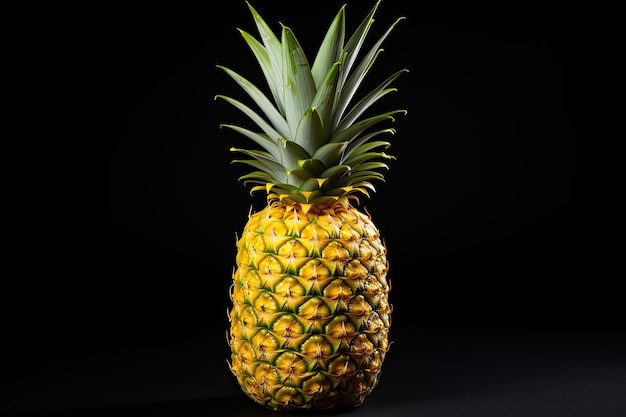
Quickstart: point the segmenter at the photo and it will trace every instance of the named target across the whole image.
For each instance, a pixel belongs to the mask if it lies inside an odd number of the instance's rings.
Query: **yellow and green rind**
[[[370,217],[349,204],[345,196],[326,209],[305,211],[297,205],[286,205],[275,199],[264,209],[251,215],[237,244],[238,250],[231,293],[232,305],[230,320],[231,369],[245,393],[260,405],[276,410],[346,408],[359,406],[378,383],[383,361],[390,345],[389,338],[391,307],[388,298],[390,286],[387,280],[388,264],[385,245]]]

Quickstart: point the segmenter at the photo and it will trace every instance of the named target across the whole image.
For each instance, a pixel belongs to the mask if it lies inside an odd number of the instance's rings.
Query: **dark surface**
[[[611,335],[606,327],[603,332],[569,328],[545,332],[529,329],[512,332],[496,328],[421,326],[414,336],[400,328],[385,363],[380,382],[361,407],[340,413],[352,416],[403,416],[414,415],[437,416],[621,416],[626,408],[626,339],[617,332]],[[177,416],[225,415],[242,416],[269,416],[277,413],[258,406],[242,394],[224,366],[215,366],[210,340],[161,343],[141,346],[137,343],[122,346],[96,349],[76,355],[64,354],[63,359],[36,371],[30,370],[28,381],[24,381],[21,405],[47,409],[60,416],[128,416],[132,415]]]
[[[625,416],[626,364],[623,291],[617,290],[624,274],[623,181],[623,69],[618,65],[617,14],[611,10],[514,6],[490,8],[426,8],[394,0],[384,0],[373,33],[380,34],[398,15],[408,16],[391,35],[371,75],[373,83],[406,66],[411,71],[394,83],[400,91],[386,97],[380,108],[407,108],[408,116],[398,118],[390,152],[398,157],[375,195],[363,201],[386,240],[391,264],[394,345],[385,363],[381,382],[362,407],[344,414],[353,416]],[[237,179],[244,169],[231,163],[230,147],[248,144],[245,140],[217,127],[221,122],[248,123],[234,108],[212,99],[217,93],[244,99],[238,87],[214,65],[223,64],[259,83],[259,72],[236,27],[257,34],[243,2],[229,2],[221,10],[190,19],[146,17],[140,10],[112,11],[82,9],[81,18],[55,17],[51,66],[56,76],[53,112],[64,123],[55,140],[61,152],[50,159],[65,172],[60,199],[35,204],[37,215],[20,224],[19,240],[11,242],[25,258],[14,258],[21,274],[9,280],[6,295],[14,305],[5,316],[10,351],[8,409],[22,414],[195,416],[200,415],[271,415],[243,396],[227,368],[226,314],[237,232],[243,227],[250,206],[263,204],[263,196],[252,197]],[[329,2],[327,7],[304,15],[282,1],[252,3],[269,22],[289,24],[307,52],[313,49],[342,2]],[[369,9],[369,3],[348,4],[348,24],[354,27]]]

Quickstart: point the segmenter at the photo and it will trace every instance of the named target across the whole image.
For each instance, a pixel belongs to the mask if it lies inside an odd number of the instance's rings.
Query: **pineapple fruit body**
[[[308,59],[290,27],[281,24],[278,37],[256,10],[247,3],[259,34],[259,40],[245,30],[239,30],[262,70],[268,88],[263,90],[232,69],[217,65],[247,93],[249,104],[225,95],[216,95],[242,112],[255,129],[228,123],[219,125],[250,139],[254,146],[249,148],[230,147],[241,157],[232,161],[250,168],[240,179],[255,192],[267,193],[267,207],[250,215],[237,244],[236,265],[232,277],[229,342],[231,352],[229,366],[244,392],[257,403],[274,410],[319,409],[344,409],[360,406],[378,383],[384,359],[389,349],[390,315],[387,250],[370,216],[358,208],[358,195],[368,196],[376,190],[372,182],[385,180],[381,171],[389,168],[385,160],[396,159],[384,151],[391,145],[383,136],[394,134],[396,129],[378,126],[407,111],[400,109],[371,114],[372,106],[395,89],[391,84],[408,70],[397,70],[370,91],[363,91],[363,81],[382,50],[381,45],[402,17],[393,22],[373,44],[367,45],[366,40],[381,0],[377,1],[352,34],[346,33],[346,6],[341,7],[332,21],[312,61]]]
[[[378,383],[382,365],[389,347],[391,308],[388,297],[390,288],[387,278],[388,264],[386,248],[370,216],[351,205],[348,198],[343,197],[327,208],[304,211],[301,205],[272,201],[262,210],[251,215],[237,243],[236,267],[231,291],[232,307],[230,314],[231,369],[245,393],[259,404],[274,410],[349,408],[359,406]]]

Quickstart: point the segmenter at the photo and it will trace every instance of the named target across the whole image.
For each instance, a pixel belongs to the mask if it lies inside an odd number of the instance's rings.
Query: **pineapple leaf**
[[[373,159],[380,158],[395,159],[395,157],[389,155],[382,152],[366,152],[355,156],[352,158],[348,158],[344,163],[354,168],[352,169],[356,170],[358,166],[359,166],[365,162]]]
[[[391,143],[386,141],[372,141],[364,143],[353,151],[355,152],[353,153],[357,154],[366,152],[380,147],[389,148],[391,145]]]
[[[378,0],[368,14],[362,21],[359,26],[355,31],[346,44],[344,51],[346,55],[345,69],[343,73],[343,77],[340,84],[340,90],[342,90],[347,78],[350,75],[352,67],[358,56],[361,48],[373,23],[373,18],[382,0]],[[342,109],[338,109],[340,114],[344,111],[345,107]]]
[[[307,196],[309,197],[321,194],[321,191],[319,191],[320,186],[319,182],[317,178],[309,178],[300,185],[299,190],[299,191],[304,192],[315,192]],[[309,201],[311,200],[306,199]]]
[[[382,162],[373,161],[375,162],[359,163],[358,165],[352,166],[352,169],[350,175],[359,175],[364,172],[371,172],[374,174],[382,176],[383,174],[376,170],[383,169],[389,169],[388,165]]]
[[[266,135],[253,132],[245,128],[240,127],[235,125],[227,124],[223,124],[219,127],[231,129],[247,137],[253,141],[258,144],[270,154],[275,161],[280,161],[281,158],[280,153],[275,142],[269,137]]]
[[[280,166],[282,170],[284,168],[275,162],[271,156],[271,155],[266,152],[258,150],[251,150],[233,147],[229,150],[233,152],[238,152],[252,157],[259,161],[261,161],[264,163],[271,164],[276,167]],[[233,162],[238,162],[237,160]]]
[[[321,176],[324,171],[325,171],[326,167],[323,162],[318,159],[313,158],[299,161],[298,165],[303,169],[309,171],[312,175]]]
[[[265,68],[263,71],[279,110],[283,115],[285,112],[283,86],[282,65],[283,57],[282,46],[280,41],[259,14],[252,6],[249,2],[246,2],[251,12],[256,25],[267,55],[267,59],[258,62]]]
[[[315,85],[311,74],[311,70],[305,54],[293,33],[288,27],[283,26],[282,35],[282,63],[285,111],[286,119],[295,141],[302,145],[302,139],[309,139],[307,135],[300,138],[294,136],[303,115],[310,107],[316,92]]]
[[[325,167],[330,167],[339,163],[347,147],[347,142],[341,142],[337,143],[330,143],[323,146],[318,149],[312,156],[312,158],[321,160]]]
[[[400,113],[406,113],[406,110],[396,110],[371,117],[360,121],[350,126],[346,129],[338,133],[332,138],[332,142],[350,141],[354,139],[363,132],[372,126],[385,120],[394,120],[393,115]]]
[[[395,129],[391,128],[387,128],[379,131],[369,133],[365,135],[359,137],[350,142],[345,151],[340,162],[341,164],[347,158],[354,153],[363,152],[360,148],[363,145],[368,143],[372,139],[377,136],[387,133],[395,134]],[[371,143],[376,143],[375,141]],[[383,143],[388,143],[387,141]]]
[[[332,133],[332,125],[334,106],[337,84],[340,72],[340,63],[336,63],[331,66],[319,87],[313,99],[312,108],[318,115],[320,133],[307,138],[306,142],[310,147],[309,151],[312,153],[326,143],[328,143],[328,139]]]
[[[371,184],[367,183],[370,186],[365,188],[362,187],[363,183],[359,183],[354,185],[349,185],[338,187],[324,192],[327,193],[325,194],[340,196],[348,194],[352,194],[356,192],[360,192],[368,197],[370,196],[366,188],[370,188],[370,189],[374,190],[374,188]]]
[[[278,139],[282,137],[280,133],[273,129],[273,126],[269,124],[261,117],[255,112],[246,105],[236,100],[226,96],[221,95],[217,95],[216,98],[220,98],[226,101],[238,109],[245,114],[262,129],[265,134],[266,134],[273,144],[276,144]]]
[[[337,186],[349,186],[354,185],[362,181],[366,181],[367,179],[368,184],[370,180],[384,181],[384,176],[380,172],[374,171],[363,171],[365,172],[353,173],[352,172],[347,176],[342,178],[336,181],[334,185]]]
[[[278,169],[273,165],[270,166],[270,164],[256,160],[240,160],[233,160],[233,163],[240,163],[248,165],[253,167],[263,172],[268,175],[274,181],[278,179],[286,180],[287,176],[283,168]]]
[[[299,194],[299,190],[296,186],[289,184],[283,183],[280,183],[276,184],[269,184],[267,188],[268,191],[278,192],[276,193],[280,194],[291,195],[295,195]]]
[[[288,172],[291,178],[290,184],[297,186],[300,190],[304,183],[314,177],[311,172],[304,169],[295,169]],[[320,187],[315,187],[318,188]]]
[[[336,89],[336,85],[339,74],[339,64],[333,64],[317,90],[310,108],[305,111],[300,120],[294,140],[306,148],[311,154],[329,141],[328,139],[332,133],[332,121],[333,107]]]
[[[331,181],[333,182],[337,179],[344,175],[345,175],[350,171],[351,167],[347,165],[337,165],[331,167],[325,171],[323,172],[322,177],[326,178]]]
[[[366,180],[371,180],[384,181],[384,175],[378,171],[382,168],[387,168],[386,165],[381,163],[380,166],[374,166],[373,169],[375,170],[351,170],[349,174],[341,178],[334,183],[335,186],[347,186],[356,184],[358,182]]]
[[[235,80],[254,101],[260,109],[262,109],[264,113],[281,137],[289,137],[289,130],[287,124],[282,115],[274,106],[272,102],[253,84],[245,78],[233,71],[223,66],[219,66],[217,67],[223,70]]]
[[[310,153],[314,152],[321,144],[326,142],[326,135],[322,118],[322,115],[318,112],[316,108],[308,108],[299,119],[293,140],[304,148]]]
[[[345,37],[345,4],[340,9],[328,29],[316,56],[311,71],[316,86],[319,90],[321,84],[324,80],[328,71],[340,58],[342,54]]]
[[[398,91],[394,88],[385,88],[402,74],[409,71],[404,69],[399,71],[398,71],[388,78],[375,89],[357,103],[341,121],[338,127],[337,125],[337,130],[343,130],[344,126],[348,126],[360,117],[362,113],[375,103],[378,100],[388,93]]]
[[[274,33],[256,10],[246,0],[260,37],[256,38],[240,28],[240,34],[256,58],[269,89],[263,91],[238,73],[226,67],[217,65],[245,91],[255,106],[219,94],[215,98],[224,100],[247,116],[259,128],[258,132],[230,124],[219,125],[244,135],[261,148],[255,150],[235,148],[230,149],[249,157],[232,161],[249,165],[253,170],[239,179],[252,186],[251,192],[264,190],[270,199],[277,199],[287,204],[300,203],[306,213],[313,206],[330,204],[345,196],[359,200],[352,194],[361,193],[367,196],[375,189],[372,183],[375,179],[385,181],[381,170],[389,168],[383,159],[396,159],[382,151],[391,145],[388,141],[378,139],[382,134],[395,133],[393,128],[368,130],[385,121],[394,121],[394,116],[406,110],[394,110],[371,116],[365,115],[374,105],[389,93],[396,91],[391,85],[405,70],[397,71],[364,95],[361,91],[364,80],[383,50],[381,46],[402,18],[393,22],[372,46],[362,51],[381,0],[375,0],[375,4],[348,40],[346,32],[346,4],[340,8],[328,28],[311,66],[295,35],[288,26],[282,25],[280,33]]]
[[[275,162],[268,153],[260,151],[237,148],[232,147],[231,151],[245,154],[255,159],[251,160],[241,160],[239,159],[233,160],[233,163],[243,163],[254,167],[269,174],[274,178],[279,180],[286,181],[287,175],[285,168],[280,164]]]
[[[298,144],[294,142],[284,139],[279,139],[281,145],[279,149],[280,156],[279,163],[288,169],[294,169],[299,166],[299,161],[301,160],[308,159],[312,156],[302,147]]]
[[[362,82],[380,51],[380,46],[399,22],[405,18],[401,17],[395,21],[379,39],[369,51],[358,66],[351,74],[342,89],[341,88],[342,93],[338,104],[334,122],[335,126],[338,126],[341,122],[345,111]]]
[[[365,189],[369,189],[370,191],[375,192],[376,190],[373,184],[368,181],[359,181],[361,182],[353,183],[352,187],[359,190],[365,194],[369,196],[369,195]]]
[[[247,174],[240,176],[238,180],[244,180],[244,184],[253,183],[265,184],[269,182],[273,181],[273,177],[265,172],[261,171],[254,171]]]

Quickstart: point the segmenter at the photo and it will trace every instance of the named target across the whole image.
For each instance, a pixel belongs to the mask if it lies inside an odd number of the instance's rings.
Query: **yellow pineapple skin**
[[[270,201],[264,209],[250,215],[237,244],[236,267],[232,275],[229,341],[231,352],[230,367],[243,391],[257,403],[270,409],[282,411],[301,409],[341,409],[359,407],[378,383],[386,353],[390,348],[389,335],[392,307],[389,301],[390,285],[386,277],[389,267],[386,247],[369,215],[362,212],[342,197],[331,206],[323,209]]]

